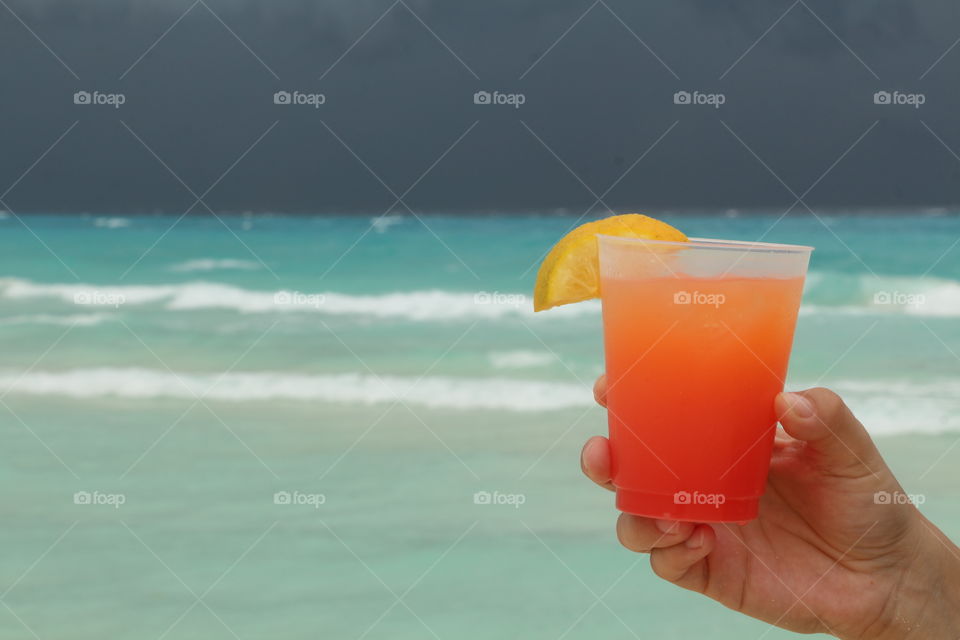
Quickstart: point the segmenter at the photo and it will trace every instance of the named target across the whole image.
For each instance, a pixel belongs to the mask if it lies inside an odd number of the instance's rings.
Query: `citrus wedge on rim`
[[[534,291],[534,311],[540,311],[563,305],[600,297],[600,286],[597,235],[606,235],[680,242],[687,241],[686,235],[662,221],[641,214],[622,214],[583,224],[566,234],[547,255],[540,266]]]

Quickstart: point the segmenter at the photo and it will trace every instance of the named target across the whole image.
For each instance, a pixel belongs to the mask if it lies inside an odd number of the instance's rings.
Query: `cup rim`
[[[636,244],[666,246],[675,246],[679,248],[688,248],[718,250],[779,253],[811,253],[815,248],[811,246],[744,241],[691,237],[686,241],[676,241],[658,240],[643,238],[618,236],[605,234],[596,234],[598,239],[621,242],[629,244]]]

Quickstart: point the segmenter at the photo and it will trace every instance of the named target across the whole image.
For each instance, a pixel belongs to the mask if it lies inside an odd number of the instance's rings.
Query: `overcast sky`
[[[328,2],[247,0],[61,1],[7,0],[10,10],[0,7],[0,149],[0,199],[15,212],[192,212],[286,211],[293,212],[473,211],[689,209],[766,208],[847,207],[957,206],[960,202],[960,45],[960,7],[950,2],[707,1],[568,0],[459,2],[350,0]],[[475,104],[479,90],[504,104]],[[277,91],[304,104],[274,104]]]

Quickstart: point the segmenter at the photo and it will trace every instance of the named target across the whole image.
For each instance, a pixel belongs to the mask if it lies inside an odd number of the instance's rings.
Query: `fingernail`
[[[785,393],[784,396],[788,406],[788,411],[798,418],[808,418],[814,415],[814,409],[812,403],[804,397],[795,393]]]
[[[705,531],[701,528],[694,532],[692,536],[687,540],[685,544],[687,548],[692,549],[697,549],[703,546],[705,539]]]
[[[655,524],[659,531],[664,534],[675,533],[679,530],[679,523],[675,521],[661,520],[657,519],[659,520],[655,520]]]

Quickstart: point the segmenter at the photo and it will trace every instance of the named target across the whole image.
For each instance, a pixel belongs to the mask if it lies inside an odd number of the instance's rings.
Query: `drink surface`
[[[618,489],[673,496],[679,503],[708,505],[759,496],[763,492],[776,423],[772,400],[783,387],[804,278],[680,277],[635,278],[606,277],[602,281],[602,295],[610,435],[613,454],[613,483]]]

